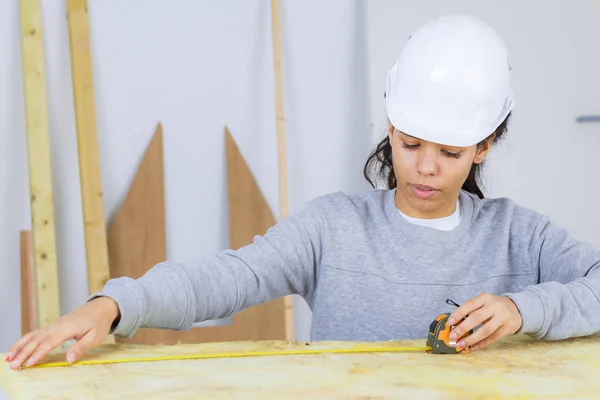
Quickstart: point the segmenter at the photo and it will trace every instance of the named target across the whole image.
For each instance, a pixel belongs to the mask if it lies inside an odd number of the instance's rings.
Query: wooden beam
[[[20,231],[20,237],[21,271],[21,334],[23,335],[38,328],[36,295],[35,284],[35,277],[32,253],[32,238],[31,231]]]
[[[272,18],[273,40],[274,73],[275,79],[275,95],[277,131],[278,155],[279,183],[280,213],[281,218],[287,216],[289,212],[287,186],[287,169],[284,108],[282,64],[280,24],[280,9],[278,0],[272,0]]]
[[[35,280],[37,295],[37,323],[40,328],[59,318],[59,300],[55,237],[54,211],[52,190],[51,167],[46,100],[45,68],[41,9],[40,0],[20,0],[20,11],[23,77],[28,155],[29,183],[33,244],[33,261],[35,269]]]
[[[287,183],[287,162],[286,151],[285,128],[283,87],[282,61],[281,48],[280,9],[279,0],[271,0],[271,6],[273,45],[274,65],[277,131],[278,149],[279,190],[280,208],[280,218],[285,218],[289,213]],[[286,340],[294,340],[294,305],[292,296],[285,296],[285,304]]]
[[[107,241],[98,146],[92,65],[90,50],[90,37],[87,4],[86,0],[67,0],[71,63],[74,98],[82,199],[89,292],[93,293],[101,290],[110,277],[108,261]]]

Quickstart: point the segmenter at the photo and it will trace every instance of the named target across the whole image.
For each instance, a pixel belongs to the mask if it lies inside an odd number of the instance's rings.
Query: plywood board
[[[138,168],[128,192],[123,202],[109,226],[108,233],[108,245],[110,272],[112,277],[126,276],[134,278],[139,278],[151,267],[158,263],[166,260],[165,213],[163,160],[163,134],[162,125],[158,124]]]
[[[22,57],[28,160],[29,182],[33,248],[33,260],[35,271],[35,290],[37,294],[37,325],[42,327],[59,318],[59,300],[55,234],[49,138],[47,114],[44,50],[41,9],[40,0],[20,0],[20,10]]]
[[[162,125],[158,124],[151,141],[140,163],[129,190],[115,217],[109,225],[107,240],[111,276],[115,277],[126,276],[134,278],[139,278],[153,266],[158,263],[166,260],[165,213],[164,190],[163,153],[163,138]],[[134,340],[143,343],[153,342],[153,333],[159,336],[170,332],[158,330],[140,329]],[[118,342],[128,340],[115,338]]]
[[[115,277],[121,276],[140,277],[153,266],[166,260],[164,183],[162,139],[162,126],[159,124],[152,140],[140,164],[126,197],[109,228],[108,238],[111,275]],[[265,340],[286,339],[285,308],[285,299],[277,299],[269,303],[249,308],[233,316],[231,325],[193,328],[187,332],[142,328],[130,339],[117,339],[123,343],[150,344],[164,344],[254,340]],[[228,197],[230,232],[230,247],[239,248],[252,242],[254,235],[265,233],[267,229],[275,224],[275,220],[252,174],[228,130],[226,130]]]
[[[77,139],[85,240],[88,283],[88,289],[90,294],[101,290],[110,277],[109,272],[105,216],[104,211],[97,132],[90,40],[89,22],[87,4],[87,0],[67,0],[67,13],[69,29],[71,68],[73,88]]]
[[[257,182],[229,130],[226,127],[225,134],[227,169],[230,247],[236,249],[251,244],[255,235],[262,235],[271,227],[276,224],[276,220]],[[286,298],[280,298],[267,303],[249,308],[233,316],[232,327],[226,326],[206,328],[207,334],[204,341],[217,341],[228,340],[232,341],[249,340],[280,340],[289,339],[286,321]]]
[[[114,218],[109,225],[108,236],[108,248],[110,271],[112,277],[126,276],[134,278],[139,278],[153,266],[166,260],[165,213],[163,155],[163,136],[162,125],[158,124],[151,141],[139,165],[133,181],[125,198]],[[141,329],[132,341],[136,342],[153,344],[156,340],[161,341],[166,333],[168,339],[169,331]],[[128,341],[117,337],[116,341]]]
[[[0,386],[16,400],[43,399],[171,399],[209,398],[214,399],[276,399],[280,398],[339,399],[466,399],[588,399],[597,398],[600,391],[600,338],[572,340],[557,342],[537,342],[522,336],[506,338],[484,350],[464,355],[434,355],[420,352],[399,353],[331,354],[149,362],[125,364],[93,365],[18,370],[10,370],[6,362],[0,369]],[[242,351],[265,351],[303,348],[349,348],[355,346],[424,346],[425,340],[376,343],[317,342],[308,345],[281,341],[263,342],[242,342],[165,346],[105,345],[88,354],[84,359],[103,359]],[[64,355],[50,356],[46,361],[64,361]]]

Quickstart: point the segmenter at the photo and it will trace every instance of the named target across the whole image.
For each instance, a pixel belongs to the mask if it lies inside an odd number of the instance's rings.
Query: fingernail
[[[76,358],[75,354],[71,353],[70,352],[67,356],[67,362],[68,360],[69,364],[73,364],[75,362]]]
[[[454,333],[451,333],[450,338],[451,340],[455,340],[459,337],[458,336],[456,332],[452,332]]]
[[[35,361],[34,357],[30,357],[27,362],[26,365],[28,367],[32,366],[33,365]]]
[[[465,344],[465,342],[461,340],[461,342],[460,340],[457,344],[457,347],[463,348],[466,347]]]
[[[448,320],[448,324],[450,325],[454,325],[454,324],[456,321],[454,317],[450,317]]]
[[[11,368],[14,369],[18,369],[19,367],[19,362],[15,361],[11,364]]]
[[[13,354],[12,353],[8,353],[8,355],[6,357],[5,361],[10,362],[13,356]]]
[[[474,351],[476,351],[480,348],[479,347],[478,345],[474,345],[471,349]]]

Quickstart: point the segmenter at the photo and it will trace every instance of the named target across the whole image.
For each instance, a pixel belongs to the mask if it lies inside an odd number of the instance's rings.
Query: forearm
[[[531,286],[519,293],[506,294],[517,306],[523,318],[523,325],[517,333],[525,333],[539,339],[555,340],[592,335],[600,332],[600,266],[595,269],[585,276],[568,283],[552,282],[546,282]]]
[[[137,280],[124,277],[109,281],[104,289],[98,296],[109,296],[118,303],[121,316],[114,334],[129,337],[140,328],[153,328],[179,330],[187,330],[196,322],[227,317],[244,308],[267,300],[280,293],[265,288],[259,290],[259,281],[252,272],[238,265],[232,267],[226,259],[232,256],[218,254],[199,261],[185,263],[165,262],[155,266]]]
[[[148,272],[138,279],[133,279],[129,277],[122,277],[110,280],[102,291],[90,297],[90,300],[99,296],[106,296],[112,298],[119,307],[120,317],[114,332],[117,336],[130,337],[141,327],[181,330],[189,329],[197,318],[197,311],[208,306],[197,303],[195,291],[202,288],[193,288],[185,266],[172,262],[164,262],[153,267]],[[227,291],[221,289],[220,293],[222,298],[226,298]],[[207,274],[206,283],[211,281],[210,276],[215,274]]]
[[[205,257],[201,260],[182,263],[166,262],[158,264],[138,279],[123,277],[109,281],[103,291],[91,297],[108,296],[117,302],[121,315],[120,320],[113,333],[119,336],[131,337],[140,327],[180,330],[187,330],[196,322],[224,318],[246,308],[290,294],[308,295],[314,290],[315,280],[316,257],[320,257],[320,246],[319,233],[320,217],[310,208],[297,215],[286,219],[262,236],[256,236],[253,243],[236,250],[227,250]]]

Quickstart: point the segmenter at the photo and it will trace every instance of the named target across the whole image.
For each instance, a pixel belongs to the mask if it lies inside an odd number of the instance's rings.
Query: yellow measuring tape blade
[[[74,363],[73,365],[92,365],[124,363],[183,360],[200,359],[231,358],[269,356],[297,355],[318,354],[363,353],[401,352],[422,351],[426,351],[426,347],[384,347],[378,348],[374,347],[372,348],[349,348],[343,349],[285,350],[281,351],[247,352],[214,353],[168,356],[142,357],[138,357],[115,359],[82,360]],[[43,363],[26,368],[42,368],[68,366],[72,365],[66,362],[57,362]]]

